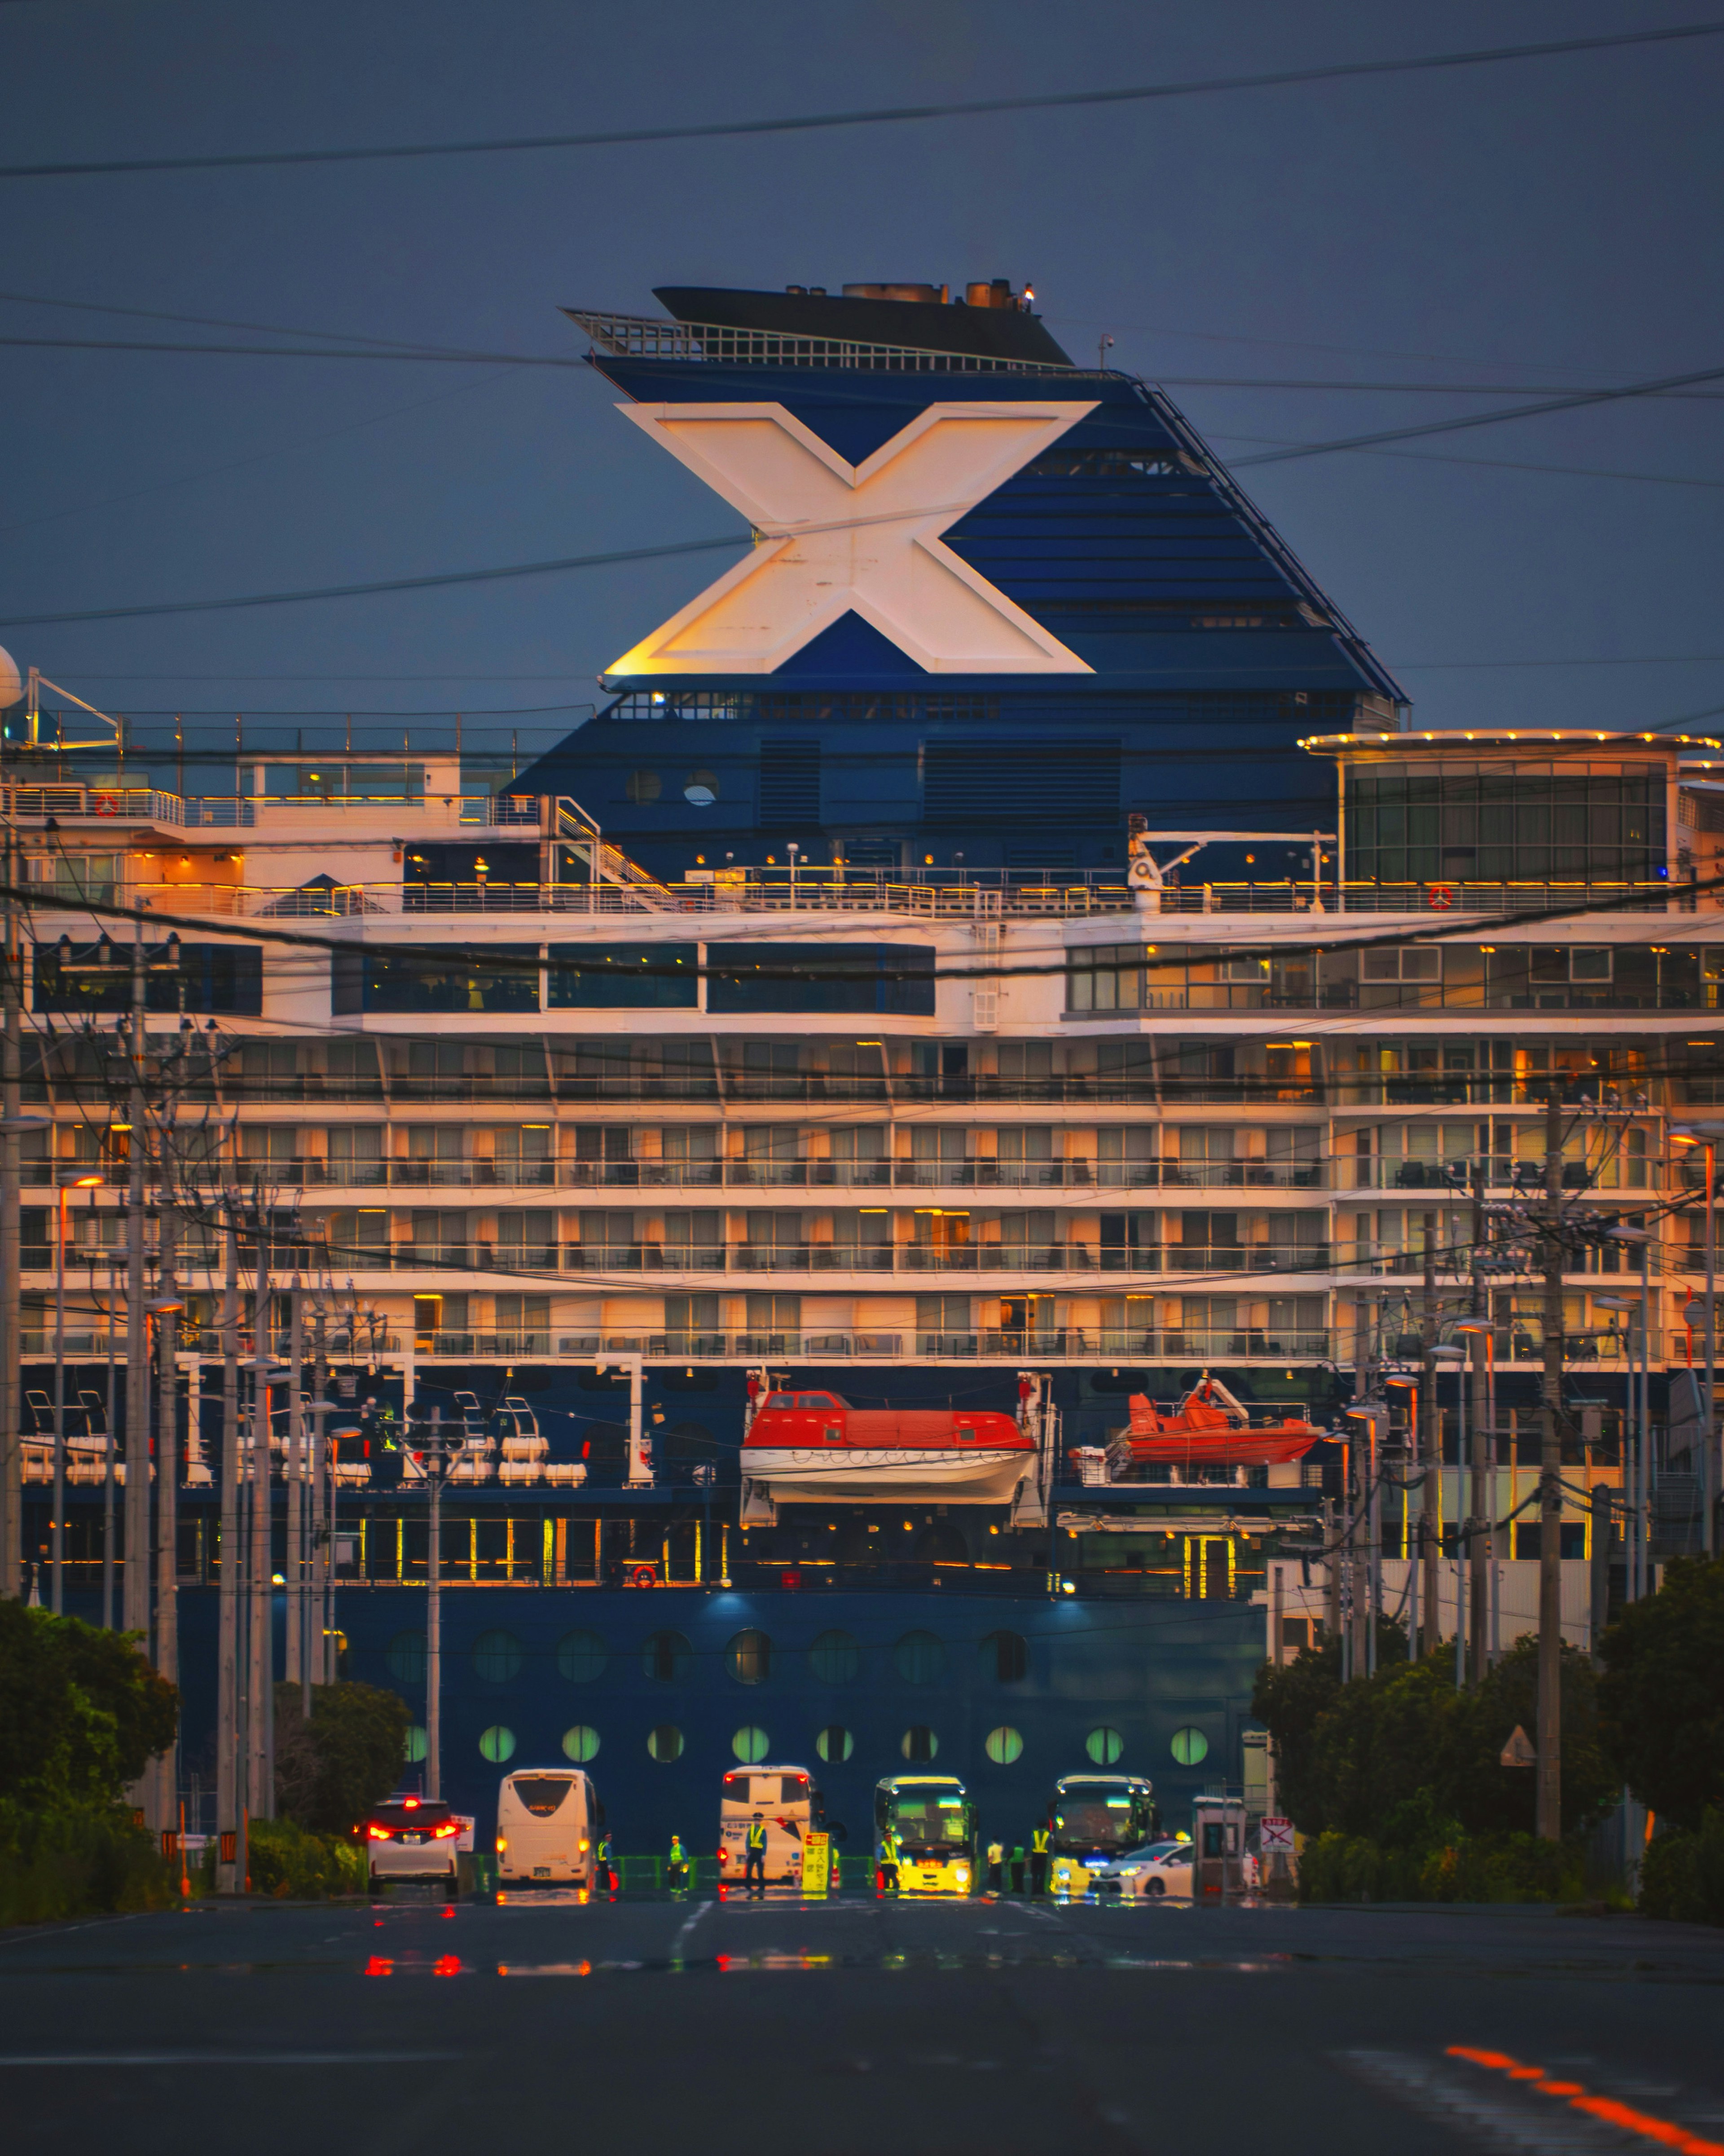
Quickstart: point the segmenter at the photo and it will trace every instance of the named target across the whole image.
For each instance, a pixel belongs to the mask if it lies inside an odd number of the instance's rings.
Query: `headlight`
[[[954,1877],[957,1883],[965,1885],[968,1883],[970,1875],[968,1866],[962,1865],[954,1866]]]
[[[1136,1866],[1120,1868],[1115,1876],[1121,1879],[1132,1879],[1140,1876],[1143,1867]]]

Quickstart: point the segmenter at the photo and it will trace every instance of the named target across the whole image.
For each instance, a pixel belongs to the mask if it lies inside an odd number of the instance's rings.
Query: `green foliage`
[[[1599,1687],[1603,1739],[1634,1796],[1664,1821],[1696,1832],[1708,1807],[1724,1804],[1724,1559],[1675,1559],[1667,1564],[1660,1593],[1626,1607],[1598,1642],[1605,1671]]]
[[[1299,1889],[1301,1900],[1317,1902],[1501,1902],[1580,1901],[1586,1892],[1583,1857],[1578,1843],[1545,1843],[1523,1833],[1470,1835],[1460,1831],[1432,1845],[1396,1845],[1361,1836],[1328,1832],[1307,1843],[1299,1860]]]
[[[411,1715],[404,1702],[393,1691],[357,1683],[344,1682],[314,1688],[310,1721],[303,1716],[300,1686],[278,1684],[275,1697],[276,1807],[280,1816],[320,1834],[344,1834],[397,1786],[402,1770]]]
[[[365,1893],[367,1884],[365,1854],[358,1844],[343,1836],[313,1834],[290,1820],[251,1820],[248,1831],[249,1871],[252,1892],[282,1898],[316,1899],[335,1895]]]
[[[10,1600],[0,1601],[0,1798],[41,1810],[100,1808],[113,1802],[174,1739],[178,1712],[178,1692],[151,1668],[138,1649],[136,1635],[109,1632]]]
[[[1504,1768],[1499,1756],[1516,1724],[1537,1731],[1537,1641],[1529,1636],[1504,1656],[1475,1691],[1455,1691],[1451,1650],[1441,1648],[1419,1663],[1383,1658],[1374,1676],[1342,1685],[1333,1644],[1303,1654],[1289,1667],[1260,1672],[1252,1709],[1275,1739],[1277,1785],[1283,1807],[1307,1835],[1334,1835],[1424,1856],[1467,1837],[1530,1835],[1534,1824],[1535,1776],[1530,1769]],[[1562,1821],[1565,1835],[1578,1833],[1614,1803],[1620,1785],[1600,1742],[1594,1674],[1587,1656],[1565,1647],[1562,1661]]]
[[[29,1810],[11,1800],[0,1800],[0,1924],[37,1922],[85,1915],[167,1907],[178,1901],[177,1873],[146,1830],[133,1826],[129,1810],[115,1808]]]
[[[1724,1927],[1724,1811],[1712,1806],[1704,1811],[1697,1828],[1660,1835],[1647,1848],[1640,1866],[1639,1907],[1642,1912],[1655,1917]]]

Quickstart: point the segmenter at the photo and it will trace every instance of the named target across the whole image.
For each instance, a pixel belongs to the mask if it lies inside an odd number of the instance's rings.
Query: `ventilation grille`
[[[761,747],[758,827],[763,832],[782,831],[794,833],[819,826],[821,747],[817,740],[765,740]]]
[[[951,741],[926,743],[923,752],[925,824],[931,827],[969,827],[1000,821],[1039,824],[1114,822],[1120,813],[1120,749],[1117,742],[1070,742],[1056,747]]]

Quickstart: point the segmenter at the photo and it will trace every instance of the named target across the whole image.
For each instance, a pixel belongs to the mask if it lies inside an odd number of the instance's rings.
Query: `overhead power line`
[[[1724,32],[1724,20],[1693,24],[1383,60],[1361,61],[1137,86],[870,108],[813,115],[516,137],[342,148],[263,151],[162,157],[90,159],[0,166],[0,179],[340,163],[738,137],[1061,109],[1103,106],[1235,91],[1427,72],[1710,37]]]
[[[1482,426],[1614,401],[1641,398],[1724,378],[1724,367],[1612,388],[1582,392],[1488,413],[1462,415],[1444,420],[1272,450],[1235,460],[1235,468],[1266,465]]]

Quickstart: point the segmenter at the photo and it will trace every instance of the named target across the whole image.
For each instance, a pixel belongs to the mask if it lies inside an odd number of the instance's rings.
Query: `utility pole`
[[[302,1701],[304,1712],[310,1717],[311,1686],[334,1681],[328,1654],[329,1635],[334,1620],[330,1586],[334,1574],[331,1511],[326,1502],[326,1487],[334,1482],[327,1430],[328,1368],[326,1306],[320,1294],[314,1310],[313,1396],[310,1489],[311,1512],[310,1527],[311,1589]]]
[[[1486,1559],[1491,1508],[1490,1496],[1494,1433],[1491,1426],[1486,1343],[1484,1335],[1474,1332],[1470,1389],[1471,1438],[1467,1532],[1470,1557],[1470,1677],[1475,1687],[1483,1683],[1489,1669],[1488,1600],[1491,1573]],[[1470,1173],[1470,1313],[1475,1324],[1487,1321],[1485,1279],[1484,1270],[1485,1166],[1482,1158],[1475,1158]]]
[[[273,1818],[273,1640],[270,1307],[269,1219],[254,1192],[253,1214],[257,1243],[251,1421],[249,1574],[249,1704],[247,1736],[249,1804],[252,1817]]]
[[[1434,1652],[1440,1639],[1441,1481],[1441,1410],[1437,1389],[1438,1360],[1434,1353],[1438,1322],[1435,1247],[1439,1215],[1433,1210],[1424,1213],[1421,1328],[1424,1375],[1419,1394],[1420,1446],[1424,1470],[1419,1532],[1424,1567],[1422,1588],[1423,1653]]]
[[[126,1019],[127,1107],[126,1479],[122,1604],[124,1629],[150,1635],[151,1602],[150,1393],[145,1284],[146,1152],[144,1086],[146,966],[142,938],[136,937],[131,946],[129,1008]]]
[[[177,1219],[170,1204],[165,1169],[168,1127],[164,1121],[162,1132],[163,1173],[158,1179],[159,1208],[157,1291],[155,1307],[157,1384],[156,1512],[156,1556],[155,1666],[160,1676],[177,1686],[179,1680],[177,1626],[177,1489],[179,1470],[177,1333],[179,1302],[176,1290]],[[174,1826],[177,1822],[178,1743],[177,1738],[158,1763],[158,1811],[163,1825]]]
[[[296,1272],[290,1291],[289,1391],[289,1421],[286,1461],[286,1547],[285,1568],[286,1604],[284,1678],[286,1682],[304,1684],[307,1681],[302,1666],[305,1641],[304,1606],[307,1586],[305,1560],[305,1456],[301,1378],[303,1358],[303,1289]]]
[[[1536,1831],[1540,1838],[1556,1840],[1561,1838],[1561,1706],[1562,1634],[1560,1539],[1562,1510],[1561,1466],[1564,1248],[1562,1217],[1562,1118],[1560,1088],[1553,1080],[1547,1098],[1544,1182],[1542,1351],[1541,1470],[1539,1490],[1540,1558]]]
[[[23,1502],[21,1434],[21,1241],[19,1139],[17,1129],[21,1106],[22,946],[18,906],[8,895],[4,905],[3,950],[0,950],[0,1598],[18,1599],[23,1586]],[[17,841],[13,820],[7,817],[4,828],[5,885],[8,893],[17,886]]]
[[[239,1401],[239,1317],[237,1193],[228,1187],[221,1194],[225,1282],[222,1313],[223,1363],[218,1724],[218,1827],[221,1836],[234,1835],[235,1858],[218,1866],[218,1892],[232,1893],[242,1887],[247,1872],[239,1768],[243,1738],[239,1706],[239,1590],[241,1566],[240,1496],[241,1452]]]
[[[441,1502],[444,1486],[465,1441],[464,1433],[444,1430],[439,1406],[431,1408],[427,1435],[413,1449],[413,1455],[423,1471],[429,1486],[429,1532],[428,1580],[426,1751],[426,1795],[434,1800],[440,1797],[441,1565],[440,1561]]]

